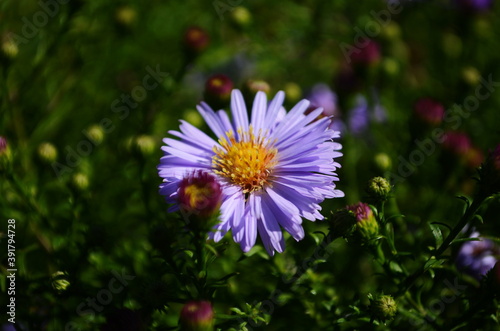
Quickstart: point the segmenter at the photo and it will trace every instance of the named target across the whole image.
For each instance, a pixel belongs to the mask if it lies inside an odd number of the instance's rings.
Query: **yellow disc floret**
[[[272,171],[277,162],[276,158],[277,152],[272,143],[261,135],[255,136],[251,126],[248,132],[239,131],[240,142],[236,140],[232,131],[226,133],[227,137],[219,139],[219,143],[223,148],[214,147],[215,154],[212,158],[212,166],[216,174],[224,177],[233,184],[238,185],[242,188],[242,192],[246,194],[262,189],[264,185],[268,184],[272,175]]]

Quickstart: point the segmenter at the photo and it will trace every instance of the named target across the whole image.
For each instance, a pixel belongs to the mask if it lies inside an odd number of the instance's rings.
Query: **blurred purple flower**
[[[471,147],[472,147],[472,143],[469,137],[466,133],[454,131],[449,131],[444,134],[443,139],[443,149],[452,153],[458,156],[465,156],[468,152]]]
[[[360,45],[355,52],[352,53],[350,59],[354,65],[370,65],[378,62],[381,56],[380,45],[375,41],[370,39],[365,45]]]
[[[467,11],[471,10],[474,11],[485,11],[491,8],[493,4],[493,0],[455,0],[454,2],[463,9]]]
[[[356,104],[354,108],[349,111],[348,128],[351,133],[355,135],[358,135],[364,132],[368,128],[369,124],[369,107],[368,103],[366,99],[363,95],[358,95],[356,98]]]
[[[319,118],[324,117],[330,116],[334,116],[334,117],[330,126],[331,129],[338,131],[342,133],[345,131],[345,126],[341,119],[340,120],[341,115],[338,106],[338,99],[336,94],[332,91],[329,86],[323,83],[314,85],[309,93],[306,97],[311,103],[305,113],[307,114],[318,108],[323,108],[323,112]]]
[[[325,84],[317,84],[312,87],[310,92],[306,97],[311,103],[311,107],[319,108],[319,107],[323,108],[323,116],[337,116],[338,114],[337,95]]]
[[[421,98],[414,104],[414,111],[418,118],[428,125],[435,126],[439,125],[442,121],[445,111],[445,110],[442,104],[432,99],[428,98]]]
[[[462,245],[457,255],[456,262],[458,269],[467,273],[479,280],[491,269],[492,269],[497,261],[497,258],[500,254],[500,248],[491,240],[480,237],[480,241],[468,241]],[[479,232],[473,232],[470,237],[473,238],[479,238]]]

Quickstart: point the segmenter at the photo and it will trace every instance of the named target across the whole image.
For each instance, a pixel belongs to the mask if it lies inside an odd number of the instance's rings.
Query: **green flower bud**
[[[42,162],[46,163],[50,163],[54,162],[57,158],[58,154],[56,147],[52,144],[47,142],[40,144],[38,148],[38,156]]]
[[[462,69],[462,77],[466,83],[472,86],[476,86],[480,81],[481,77],[481,73],[474,67],[466,67]]]
[[[122,6],[124,7],[120,7],[116,12],[116,15],[115,15],[117,22],[125,26],[128,26],[134,23],[136,19],[137,13],[133,8],[126,6]]]
[[[387,200],[388,197],[391,190],[391,186],[388,180],[382,177],[375,177],[371,179],[370,179],[368,183],[368,186],[366,190],[368,194],[370,199],[376,201],[383,201]]]
[[[389,295],[382,295],[375,298],[370,297],[370,311],[372,315],[372,318],[376,319],[383,322],[387,320],[393,319],[396,314],[397,310],[397,305],[394,299]]]
[[[285,84],[284,89],[287,99],[290,103],[294,103],[298,101],[302,96],[302,91],[301,87],[298,84],[291,82]]]
[[[88,188],[89,184],[88,176],[82,173],[77,173],[72,177],[71,182],[72,187],[79,191],[84,191]]]
[[[95,145],[98,145],[103,141],[104,137],[104,132],[100,125],[92,125],[92,126],[88,128],[87,134],[90,140],[91,139]]]
[[[243,95],[251,99],[255,96],[258,91],[262,91],[267,94],[269,94],[271,90],[270,86],[266,81],[262,80],[249,80],[244,84],[243,89]]]
[[[67,279],[68,274],[66,272],[58,271],[51,275],[52,282],[52,286],[56,291],[60,293],[64,291],[70,286],[70,282]]]
[[[145,156],[150,155],[154,152],[156,148],[156,144],[154,138],[148,135],[140,135],[142,136],[138,136],[135,140],[135,147],[137,151],[141,154]]]
[[[231,23],[233,23],[236,27],[240,28],[244,28],[251,24],[252,18],[252,16],[250,12],[247,8],[240,6],[235,8],[231,11],[230,17]]]
[[[198,111],[191,109],[187,109],[189,110],[184,111],[183,116],[184,119],[191,124],[199,128],[200,128],[204,125],[204,121],[202,116],[200,115]]]
[[[390,170],[392,166],[392,162],[390,157],[385,153],[379,153],[375,155],[374,160],[375,164],[379,170],[383,171],[384,172]]]
[[[12,59],[16,57],[19,51],[19,49],[16,43],[10,38],[5,38],[3,42],[2,43],[1,48],[6,57]]]

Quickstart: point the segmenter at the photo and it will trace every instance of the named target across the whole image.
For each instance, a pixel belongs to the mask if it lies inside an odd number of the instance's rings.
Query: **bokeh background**
[[[338,185],[346,197],[324,202],[324,214],[363,199],[368,179],[383,175],[395,185],[388,213],[407,216],[395,226],[396,243],[413,258],[406,259],[409,269],[425,260],[426,246],[435,243],[428,222],[454,223],[463,211],[463,203],[453,196],[473,196],[475,170],[500,140],[499,6],[497,1],[284,1],[105,1],[70,0],[24,1],[4,0],[0,3],[1,79],[0,135],[6,139],[9,151],[3,153],[0,201],[2,273],[7,274],[7,219],[16,219],[16,318],[19,330],[63,330],[69,324],[80,330],[105,330],[176,329],[180,308],[191,294],[157,256],[168,253],[171,243],[185,240],[180,216],[167,213],[167,205],[157,191],[160,181],[156,168],[161,156],[161,140],[184,119],[203,129],[207,128],[194,108],[204,99],[215,107],[227,108],[227,101],[217,88],[205,88],[212,75],[226,75],[225,85],[243,90],[249,105],[257,90],[265,90],[270,99],[278,90],[286,91],[286,109],[305,97],[335,116],[332,125],[342,132],[343,154]],[[349,316],[368,304],[367,293],[391,289],[393,284],[375,275],[380,270],[362,248],[344,240],[333,242],[333,252],[326,262],[307,272],[296,287],[283,289],[282,305],[274,305],[271,314],[263,314],[262,330],[315,330],[360,327],[362,320],[351,321]],[[225,250],[209,269],[214,280],[234,272],[238,273],[215,293],[214,305],[222,331],[241,324],[224,316],[267,299],[280,284],[282,275],[291,276],[312,253],[327,227],[326,222],[304,222],[306,238],[298,243],[288,239],[286,252],[270,259],[260,245],[244,255],[228,235],[224,240]],[[392,323],[392,329],[432,328],[424,312],[442,288],[442,278],[462,275],[450,264],[437,278],[420,284],[422,314],[415,318],[411,304],[402,303],[402,312]],[[94,298],[115,276],[112,271],[134,276],[101,310],[81,315],[77,309],[88,298]],[[477,225],[480,232],[494,239],[498,234],[498,199],[483,209],[483,223]],[[458,299],[432,320],[439,325],[457,316],[460,305]],[[6,278],[1,277],[1,307],[6,307]],[[470,290],[479,285],[474,279],[465,278]],[[2,310],[0,321],[8,320]]]

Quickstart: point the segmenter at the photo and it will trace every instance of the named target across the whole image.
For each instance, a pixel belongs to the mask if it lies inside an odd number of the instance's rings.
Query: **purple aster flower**
[[[460,249],[456,259],[456,262],[458,269],[462,270],[479,280],[491,269],[492,269],[497,261],[497,258],[500,254],[500,248],[491,240],[479,237],[480,241],[469,241],[463,244]],[[471,238],[478,238],[480,233],[475,232],[471,234]]]
[[[341,166],[333,160],[341,155],[341,145],[332,140],[340,136],[339,132],[329,129],[330,118],[326,117],[316,120],[323,110],[317,109],[306,115],[309,100],[302,100],[278,122],[278,118],[284,99],[284,93],[280,91],[268,106],[265,93],[259,91],[254,100],[250,122],[242,95],[239,90],[233,90],[231,97],[232,122],[226,112],[222,110],[215,112],[204,102],[199,105],[198,110],[217,137],[218,142],[188,123],[181,120],[180,131],[168,132],[181,140],[168,138],[164,139],[165,144],[162,148],[165,153],[158,166],[159,174],[165,181],[160,186],[160,194],[166,196],[167,202],[176,203],[180,182],[185,175],[197,170],[202,170],[217,177],[222,185],[222,201],[218,223],[209,236],[217,242],[229,231],[245,253],[254,246],[258,233],[269,255],[274,255],[274,251],[283,252],[285,246],[282,227],[297,241],[303,239],[302,217],[312,221],[322,219],[320,203],[326,198],[342,197],[344,193],[337,189],[334,182],[339,180],[334,170]],[[175,204],[170,210],[174,211],[180,208]]]

